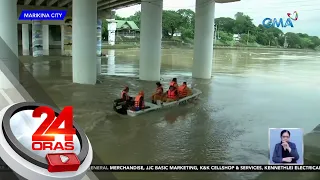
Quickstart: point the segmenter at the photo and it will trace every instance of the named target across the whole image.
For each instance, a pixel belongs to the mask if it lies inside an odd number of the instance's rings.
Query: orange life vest
[[[156,94],[161,95],[163,94],[163,90],[162,86],[158,87],[156,90]]]
[[[168,90],[167,98],[173,99],[177,99],[176,91],[178,90]]]
[[[173,81],[171,81],[170,84],[170,86],[172,86],[176,87],[177,85],[177,83]]]
[[[187,88],[187,86],[186,85],[183,85],[179,86],[178,90],[179,96],[184,97],[186,97],[188,93]]]
[[[135,97],[135,107],[140,107],[141,98],[144,96],[141,95],[139,95]],[[144,102],[142,100],[142,107],[141,108],[145,107],[144,106]]]
[[[121,93],[121,99],[125,100],[129,100],[129,96],[128,96],[127,92],[123,91]]]

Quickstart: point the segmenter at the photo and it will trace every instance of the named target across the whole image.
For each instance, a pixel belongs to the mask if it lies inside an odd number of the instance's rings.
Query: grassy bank
[[[282,50],[289,51],[295,51],[299,50],[299,51],[303,50],[308,51],[312,51],[314,50],[306,49],[291,49],[285,48],[287,49],[277,47],[273,47],[255,46],[244,46],[246,45],[240,46],[234,46],[218,45],[214,45],[214,49],[222,49],[241,50],[256,50],[260,49],[269,50],[273,50],[284,51]],[[104,44],[102,47],[102,49],[135,49],[140,48],[139,44],[138,43],[134,44],[130,43],[131,44],[116,44],[113,46]],[[186,44],[182,45],[177,44],[175,45],[171,43],[170,44],[162,43],[162,49],[171,49],[178,48],[193,49],[193,46],[191,45]]]
[[[276,47],[272,47],[266,46],[268,47],[262,46],[244,46],[246,45],[240,46],[236,46],[218,45],[214,45],[214,49],[221,49],[240,50],[256,50],[260,49],[269,50],[284,51],[282,50],[289,51],[303,51],[301,50],[309,51],[313,51],[315,50],[307,49],[287,49]],[[139,43],[120,43],[113,46],[112,46],[105,43],[102,45],[102,49],[136,49],[140,48],[140,47]],[[193,49],[193,45],[174,42],[171,42],[166,41],[162,42],[162,49],[173,49],[177,48],[182,49]],[[50,49],[59,49],[62,48],[58,45],[50,45]],[[316,50],[320,52],[320,48]],[[19,46],[20,49],[22,49],[22,46]]]
[[[284,48],[280,46],[263,46],[257,43],[244,43],[233,41],[224,42],[217,40],[214,44],[214,48],[217,49],[225,49],[244,50],[248,49],[252,50],[259,49],[271,50],[288,51],[298,51],[296,50],[303,51],[315,51],[311,49],[302,49]],[[134,38],[128,38],[120,36],[116,36],[116,42],[117,44],[113,46],[108,45],[107,42],[103,42],[102,47],[102,49],[125,49],[140,48],[140,40],[138,37]],[[172,38],[163,38],[162,41],[162,49],[173,49],[177,48],[182,49],[193,49],[193,39],[190,39],[186,38],[183,40],[179,37],[174,37]],[[320,46],[319,49],[317,50],[320,50]]]

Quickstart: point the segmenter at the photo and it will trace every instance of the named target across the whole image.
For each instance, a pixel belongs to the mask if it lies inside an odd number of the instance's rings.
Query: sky
[[[239,2],[228,3],[222,4],[216,4],[215,9],[215,18],[222,17],[229,17],[234,18],[234,15],[238,12],[242,12],[252,18],[255,25],[261,24],[264,18],[283,18],[285,21],[287,18],[287,13],[292,13],[297,10],[299,16],[298,20],[293,22],[294,28],[290,27],[280,28],[284,32],[306,33],[313,36],[320,36],[320,19],[317,18],[317,14],[320,14],[320,0],[253,0],[242,0]],[[190,9],[195,10],[195,0],[163,0],[163,9],[167,10]],[[126,17],[132,15],[137,11],[142,10],[140,5],[133,6],[117,10],[116,12],[119,16]]]

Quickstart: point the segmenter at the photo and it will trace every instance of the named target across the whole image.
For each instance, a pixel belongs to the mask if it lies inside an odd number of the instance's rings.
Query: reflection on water
[[[138,51],[128,50],[127,55],[126,53],[125,55],[123,51],[116,52],[115,50],[107,50],[107,59],[104,60],[102,64],[102,75],[109,75],[126,76],[133,77],[137,75],[138,71],[138,66],[137,62],[138,56]],[[136,52],[132,55],[131,52]],[[119,56],[121,57],[119,61],[118,60]]]
[[[108,63],[107,64],[107,74],[110,75],[115,75],[115,50],[108,50],[107,59]]]
[[[130,164],[146,163],[203,164],[207,163],[214,164],[263,164],[268,162],[268,127],[298,127],[303,128],[305,132],[309,132],[319,123],[320,89],[320,69],[319,53],[309,52],[254,50],[215,50],[213,66],[213,78],[209,80],[191,79],[191,69],[193,58],[193,50],[171,49],[163,49],[161,69],[162,82],[167,89],[171,77],[177,77],[180,83],[184,81],[193,86],[203,91],[200,100],[186,105],[165,110],[160,110],[136,117],[127,117],[116,114],[112,109],[112,101],[119,97],[120,92],[124,85],[128,85],[130,89],[130,95],[135,96],[141,89],[145,90],[146,97],[150,97],[155,87],[155,82],[138,81],[137,77],[139,64],[139,50],[131,49],[129,50],[107,50],[107,58],[101,58],[101,76],[102,83],[94,86],[72,84],[72,71],[71,58],[67,57],[52,56],[41,60],[28,57],[21,57],[25,64],[59,106],[73,105],[75,109],[76,120],[85,130],[89,137],[96,152],[105,163]],[[222,180],[229,179],[240,179],[244,180],[255,178],[259,173],[114,173],[120,179],[174,179],[181,180],[208,179]],[[40,68],[35,71],[34,64],[38,63]]]
[[[101,57],[97,57],[97,64],[96,62],[97,68],[97,75],[100,75],[101,73]]]

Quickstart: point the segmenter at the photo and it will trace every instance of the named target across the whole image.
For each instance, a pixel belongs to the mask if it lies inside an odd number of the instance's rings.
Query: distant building
[[[130,38],[139,37],[140,33],[140,29],[139,28],[135,23],[134,21],[119,20],[115,20],[116,24],[116,36],[122,36]]]
[[[108,44],[111,45],[115,45],[115,38],[116,40],[115,36],[116,37],[115,33],[116,31],[116,27],[117,25],[115,19],[107,19],[108,24],[107,29],[108,27]]]
[[[173,35],[173,37],[181,37],[181,33],[179,32],[175,32]],[[171,35],[170,31],[168,34],[171,36]]]
[[[240,41],[241,36],[238,34],[234,34],[233,36],[233,40],[237,42]]]

